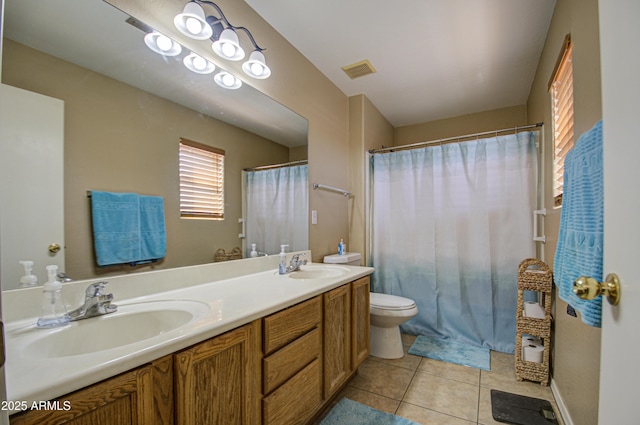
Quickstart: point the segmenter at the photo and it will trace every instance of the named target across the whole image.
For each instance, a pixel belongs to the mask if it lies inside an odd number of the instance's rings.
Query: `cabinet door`
[[[340,388],[350,374],[351,369],[350,362],[351,356],[350,352],[351,344],[351,285],[347,284],[324,294],[324,308],[325,312],[324,335],[324,396],[327,400],[334,392]]]
[[[211,339],[174,355],[174,367],[176,391],[175,395],[176,425],[247,425],[260,423],[260,397],[261,371],[259,351],[259,342],[260,320]]]
[[[352,361],[351,365],[353,371],[369,356],[370,344],[370,301],[369,297],[370,287],[370,280],[368,276],[351,282],[352,294],[351,293],[352,301]]]
[[[12,425],[51,425],[55,424],[78,425],[115,424],[149,425],[159,423],[155,419],[154,412],[152,366],[147,365],[70,394],[55,401],[50,402],[52,406],[59,406],[57,410],[34,410],[13,416],[9,419]],[[64,410],[68,406],[71,410]]]

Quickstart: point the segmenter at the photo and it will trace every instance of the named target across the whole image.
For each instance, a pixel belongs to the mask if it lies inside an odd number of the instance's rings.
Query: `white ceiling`
[[[524,104],[527,99],[552,16],[556,0],[404,0],[390,4],[375,0],[327,0],[323,1],[263,0],[244,0],[252,7],[347,95],[365,94],[393,126],[402,126],[504,107]],[[290,146],[306,143],[306,121],[297,116],[279,121],[275,114],[292,114],[285,108],[247,86],[236,92],[223,93],[208,79],[196,78],[185,70],[178,61],[167,61],[149,51],[142,43],[140,31],[125,23],[126,16],[100,0],[58,0],[51,2],[36,0],[5,0],[5,35],[37,48],[105,74]],[[377,73],[351,80],[340,68],[368,58],[376,69]],[[133,57],[144,59],[130,66]],[[98,26],[104,31],[88,31]],[[102,38],[94,34],[109,34]]]
[[[395,2],[383,2],[379,0],[332,0],[316,1],[284,0],[244,0],[348,96],[365,94],[394,127],[402,126],[526,103],[552,16],[556,0],[403,0]],[[377,73],[351,80],[340,68],[365,59],[370,60]]]

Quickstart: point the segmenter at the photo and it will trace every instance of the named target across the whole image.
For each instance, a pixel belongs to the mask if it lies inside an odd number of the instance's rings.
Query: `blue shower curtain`
[[[288,244],[287,252],[309,249],[308,208],[308,165],[298,165],[271,169],[246,172],[246,237],[247,245],[245,251],[245,256],[249,256],[251,244],[255,243],[259,252],[270,254],[276,254],[280,252],[280,244]]]
[[[403,296],[415,300],[419,310],[419,315],[402,326],[403,333],[447,338],[508,353],[513,353],[515,340],[515,316],[517,296],[517,267],[522,260],[536,255],[532,236],[532,212],[536,207],[537,171],[536,132],[527,132],[505,136],[417,149],[375,154],[371,157],[372,195],[372,240],[371,265],[376,268],[372,278],[373,291]]]

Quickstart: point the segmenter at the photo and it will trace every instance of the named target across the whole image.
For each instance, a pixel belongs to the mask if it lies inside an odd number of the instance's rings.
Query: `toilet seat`
[[[375,293],[371,292],[370,295],[370,306],[376,309],[392,311],[397,311],[410,310],[416,308],[416,305],[414,301],[410,299],[394,295],[389,294]]]

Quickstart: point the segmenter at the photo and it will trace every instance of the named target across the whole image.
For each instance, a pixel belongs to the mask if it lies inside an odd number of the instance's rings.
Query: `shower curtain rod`
[[[544,122],[538,122],[540,123],[522,126],[517,126],[510,128],[498,130],[476,133],[459,136],[451,137],[430,141],[420,142],[412,144],[403,145],[391,147],[384,147],[380,149],[373,149],[369,150],[370,154],[382,153],[400,150],[404,150],[418,148],[434,144],[439,144],[457,142],[462,140],[459,139],[466,139],[477,138],[480,136],[490,135],[495,134],[497,137],[498,133],[511,132],[515,131],[516,134],[520,130],[542,127]]]
[[[304,165],[308,164],[308,160],[300,160],[298,161],[294,161],[286,163],[270,165],[256,167],[254,168],[245,168],[244,171],[258,171],[272,169],[281,168],[300,165]]]

